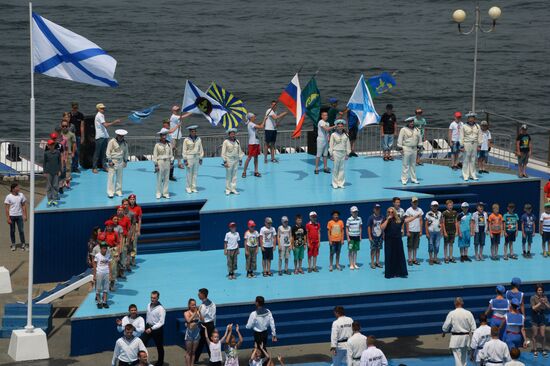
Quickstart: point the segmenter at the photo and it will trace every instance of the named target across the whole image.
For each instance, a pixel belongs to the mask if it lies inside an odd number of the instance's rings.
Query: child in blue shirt
[[[468,250],[471,244],[471,235],[473,232],[472,214],[469,211],[469,205],[466,201],[461,204],[461,212],[458,214],[457,219],[459,223],[458,240],[458,246],[460,251],[461,259],[461,263],[466,261],[470,262],[471,260],[468,255]],[[476,259],[478,258],[476,252]]]
[[[524,212],[522,215],[520,220],[521,224],[522,238],[522,242],[523,256],[527,258],[533,258],[530,252],[533,239],[533,236],[536,231],[536,218],[532,211],[532,204],[524,204]]]
[[[509,203],[507,207],[508,212],[503,215],[503,221],[505,230],[504,253],[504,259],[507,260],[509,258],[516,259],[519,257],[513,253],[513,245],[516,239],[518,230],[519,220],[518,215],[514,212],[515,208],[515,203]],[[507,249],[509,249],[509,256],[507,254]]]

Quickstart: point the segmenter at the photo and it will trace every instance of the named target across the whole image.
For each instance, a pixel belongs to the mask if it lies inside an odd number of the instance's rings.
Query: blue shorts
[[[373,240],[370,240],[370,247],[371,251],[374,250],[381,250],[383,246],[383,241],[382,237],[377,237],[379,238],[373,237]]]
[[[271,143],[275,143],[276,142],[277,134],[277,130],[265,130],[265,142],[269,144]]]
[[[516,240],[517,232],[513,231],[514,232],[506,232],[507,236],[505,238],[505,243],[514,243]]]
[[[262,252],[262,259],[265,260],[273,260],[273,247],[264,247],[264,249]]]
[[[451,154],[456,155],[458,155],[460,151],[460,142],[458,141],[454,142],[452,142],[450,148],[451,146]]]
[[[387,152],[391,151],[394,141],[394,135],[383,135],[381,141],[382,146],[382,150]]]
[[[466,248],[470,247],[471,237],[469,233],[467,233],[467,234],[463,232],[461,237],[458,238],[458,247],[461,248]]]
[[[482,160],[486,161],[488,160],[489,152],[488,150],[481,150],[479,151],[478,152],[478,159],[484,159]]]
[[[341,250],[341,245],[343,245],[339,242],[334,242],[330,244],[330,255],[339,254],[340,254]]]

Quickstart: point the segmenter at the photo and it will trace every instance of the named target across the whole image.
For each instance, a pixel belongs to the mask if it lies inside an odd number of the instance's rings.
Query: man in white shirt
[[[349,337],[347,342],[348,352],[348,358],[347,362],[348,366],[360,366],[360,361],[363,351],[365,351],[367,347],[367,337],[361,334],[361,329],[360,324],[357,320],[352,323],[352,329],[353,333],[351,337]]]
[[[455,366],[467,366],[468,358],[468,353],[470,342],[470,335],[475,331],[476,327],[475,320],[471,312],[463,308],[464,302],[461,297],[457,297],[454,302],[455,310],[449,312],[442,327],[443,333],[442,335],[444,338],[446,333],[451,333],[449,347],[451,350],[455,360]]]
[[[181,159],[180,140],[184,137],[181,128],[182,120],[191,114],[189,112],[182,115],[180,106],[174,105],[171,110],[172,110],[172,115],[170,116],[169,123],[170,123],[169,130],[173,132],[170,133],[170,142],[173,150],[173,154],[177,159],[178,167],[181,169],[185,168],[182,164]],[[170,176],[173,177],[173,175]]]
[[[416,165],[418,149],[422,147],[422,142],[420,130],[414,126],[415,122],[415,117],[410,117],[405,120],[406,126],[400,129],[397,143],[397,147],[401,150],[403,155],[402,160],[402,166],[401,181],[403,185],[407,184],[410,175],[411,183],[417,184],[419,183],[416,176]]]
[[[118,359],[118,366],[128,366],[135,365],[138,361],[138,356],[139,352],[147,352],[147,349],[141,339],[134,336],[135,327],[131,324],[126,324],[124,328],[124,336],[120,338],[116,341],[111,365],[116,366]]]
[[[487,325],[487,316],[484,312],[479,315],[479,320],[480,324],[478,328],[473,333],[470,346],[471,350],[471,355],[470,359],[475,362],[479,365],[481,365],[481,360],[479,356],[479,351],[484,348],[485,343],[491,339],[491,327]]]
[[[460,141],[461,149],[464,153],[462,172],[464,181],[468,181],[469,179],[478,180],[476,168],[476,159],[477,153],[480,149],[480,146],[482,142],[482,135],[480,126],[475,121],[476,117],[475,113],[470,112],[467,116],[467,123],[464,124],[460,130]]]
[[[204,152],[201,138],[197,136],[197,125],[194,125],[187,127],[189,134],[183,141],[183,152],[182,154],[185,166],[187,168],[186,185],[186,193],[196,193],[198,192],[196,184],[199,166],[202,165],[202,160],[204,156]]]
[[[160,295],[158,291],[151,291],[151,302],[147,305],[146,322],[145,330],[141,337],[144,344],[147,345],[150,339],[152,338],[157,349],[158,358],[156,366],[162,366],[164,362],[164,326],[166,314],[166,311],[159,301]]]
[[[487,341],[482,349],[479,353],[479,358],[483,361],[485,366],[502,366],[511,361],[511,356],[508,347],[505,342],[501,341],[499,338],[499,327],[493,326],[495,327],[491,327],[491,340]]]
[[[267,329],[270,328],[271,330],[272,341],[277,342],[276,330],[273,315],[269,310],[265,308],[265,300],[263,296],[256,296],[255,302],[256,310],[252,312],[249,316],[246,326],[247,329],[252,329],[254,332],[254,337],[255,347],[267,349],[268,333]]]
[[[231,128],[227,130],[228,138],[223,141],[221,155],[223,162],[223,164],[226,169],[225,193],[226,195],[233,194],[238,195],[237,186],[237,172],[238,168],[242,163],[242,158],[244,155],[239,142],[236,137],[237,128]]]
[[[408,265],[411,266],[414,264],[416,265],[420,265],[417,259],[417,251],[419,247],[420,239],[422,235],[422,225],[423,217],[424,213],[422,209],[418,207],[418,197],[412,197],[411,202],[411,206],[405,212],[405,217],[414,217],[415,219],[411,221],[406,224],[407,241],[408,257]]]
[[[252,113],[247,113],[247,120],[246,124],[248,133],[248,147],[247,158],[244,164],[242,176],[244,178],[246,177],[247,173],[248,164],[253,157],[254,161],[254,177],[261,177],[258,168],[258,156],[261,154],[260,141],[258,137],[257,132],[265,127],[265,123],[263,122],[260,124],[256,124],[256,115]]]
[[[349,356],[347,354],[348,350],[347,340],[352,336],[352,326],[353,320],[349,317],[345,316],[345,312],[343,306],[336,306],[334,309],[334,313],[336,320],[332,322],[331,335],[331,348],[330,348],[332,355],[332,366],[342,366]]]
[[[5,213],[8,224],[10,228],[11,251],[16,251],[15,234],[15,226],[17,225],[21,247],[21,251],[25,251],[26,245],[24,231],[24,223],[27,219],[26,197],[20,191],[19,183],[12,183],[10,187],[10,193],[5,198],[4,205],[5,203]]]
[[[375,346],[376,340],[374,336],[367,336],[367,348],[362,354],[360,360],[360,366],[388,366],[388,362],[386,357],[382,351]]]
[[[97,113],[95,117],[94,123],[95,131],[95,150],[94,150],[92,171],[94,174],[98,172],[98,168],[100,164],[103,170],[107,171],[107,167],[106,154],[105,154],[109,136],[107,129],[110,126],[120,122],[120,119],[117,119],[111,122],[106,122],[104,113],[106,106],[102,103],[96,104]]]
[[[277,135],[277,124],[279,119],[281,119],[288,114],[288,110],[279,114],[276,113],[276,107],[278,102],[274,100],[271,103],[271,107],[267,111],[263,123],[261,123],[265,125],[265,132],[264,155],[264,163],[268,163],[268,148],[271,152],[271,162],[275,163],[279,161],[275,157],[276,152],[275,150],[275,146]]]
[[[123,332],[127,324],[131,324],[134,328],[133,336],[140,337],[145,330],[145,322],[143,317],[139,316],[137,307],[134,303],[129,306],[129,314],[125,316],[121,319],[116,319],[117,328],[118,332]]]
[[[271,271],[271,262],[273,259],[273,252],[274,248],[277,244],[277,234],[275,229],[272,225],[272,221],[271,217],[266,217],[264,223],[266,224],[260,230],[260,246],[262,253],[262,257],[263,275],[264,277],[273,275]]]
[[[203,303],[199,306],[199,314],[201,325],[206,328],[207,334],[210,339],[212,333],[215,329],[216,313],[216,305],[208,297],[209,292],[207,288],[202,288],[198,290],[198,297]],[[205,346],[207,346],[207,340],[205,336],[204,332],[200,331],[200,339],[195,354],[195,360],[197,363],[199,359]],[[208,355],[210,355],[209,347],[205,347],[207,348]]]
[[[128,145],[124,137],[127,135],[127,131],[123,129],[118,129],[115,131],[116,137],[108,142],[106,150],[106,156],[108,163],[107,194],[109,198],[113,198],[115,194],[120,197],[122,194],[123,168],[125,168],[129,159]]]
[[[463,124],[461,120],[463,114],[459,111],[454,113],[454,120],[450,123],[449,128],[448,140],[451,148],[451,167],[453,170],[457,170],[458,166],[460,150],[460,130]]]
[[[315,167],[314,173],[319,174],[319,165],[321,157],[323,158],[323,170],[326,174],[331,172],[328,167],[327,162],[329,142],[329,134],[337,126],[331,126],[328,122],[328,111],[323,111],[320,115],[320,119],[317,125],[317,137]]]

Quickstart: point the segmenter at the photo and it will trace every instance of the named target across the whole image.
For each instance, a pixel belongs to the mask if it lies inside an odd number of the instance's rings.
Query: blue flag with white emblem
[[[220,103],[210,96],[205,93],[192,83],[191,81],[187,80],[182,105],[182,112],[190,112],[194,114],[202,114],[213,126],[217,126],[221,121],[223,116],[227,113],[224,107]]]
[[[161,105],[162,104],[158,104],[139,111],[133,111],[128,117],[129,120],[135,123],[141,123],[146,119],[150,117],[156,109],[158,109]]]
[[[362,74],[357,83],[352,95],[349,100],[347,106],[357,117],[359,124],[358,128],[361,129],[367,125],[371,124],[375,124],[379,122],[380,118],[374,107],[369,89],[366,83],[363,75]]]
[[[69,80],[99,86],[115,87],[119,84],[114,78],[117,61],[94,43],[83,37],[59,25],[52,22],[33,12],[32,17],[32,57],[34,72]]]

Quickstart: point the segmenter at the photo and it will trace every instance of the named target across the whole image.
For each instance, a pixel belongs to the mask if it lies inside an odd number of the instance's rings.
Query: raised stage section
[[[493,173],[483,174],[478,182],[463,182],[459,172],[442,166],[428,164],[418,167],[419,185],[402,186],[399,179],[401,170],[401,161],[385,162],[379,158],[352,158],[347,162],[346,189],[335,190],[330,186],[331,174],[314,174],[314,157],[304,154],[281,154],[279,164],[260,164],[261,179],[249,174],[247,178],[238,178],[239,195],[224,196],[225,172],[220,158],[207,158],[200,169],[198,178],[199,192],[191,195],[185,192],[185,171],[178,169],[174,172],[179,181],[170,183],[171,200],[155,200],[156,179],[151,161],[131,162],[125,170],[123,192],[125,196],[135,193],[144,211],[144,231],[139,246],[148,253],[197,249],[210,250],[221,249],[229,221],[235,221],[243,232],[248,220],[253,218],[260,227],[266,216],[271,216],[277,226],[283,214],[292,219],[297,212],[307,218],[309,211],[316,210],[322,223],[329,219],[332,210],[337,209],[347,216],[350,205],[357,205],[365,221],[375,203],[381,203],[383,211],[390,204],[393,196],[402,197],[404,208],[408,207],[411,196],[419,197],[421,207],[426,210],[432,200],[443,201],[450,198],[456,201],[498,203],[502,206],[513,200],[519,209],[527,202],[533,204],[535,213],[539,211],[540,193],[540,178],[519,179],[513,174]],[[113,213],[121,198],[109,199],[105,192],[107,173],[94,174],[86,170],[73,179],[73,188],[62,196],[59,207],[48,208],[44,200],[37,206],[36,217],[35,279],[37,283],[63,281],[86,269],[86,244],[92,228],[102,224]]]

